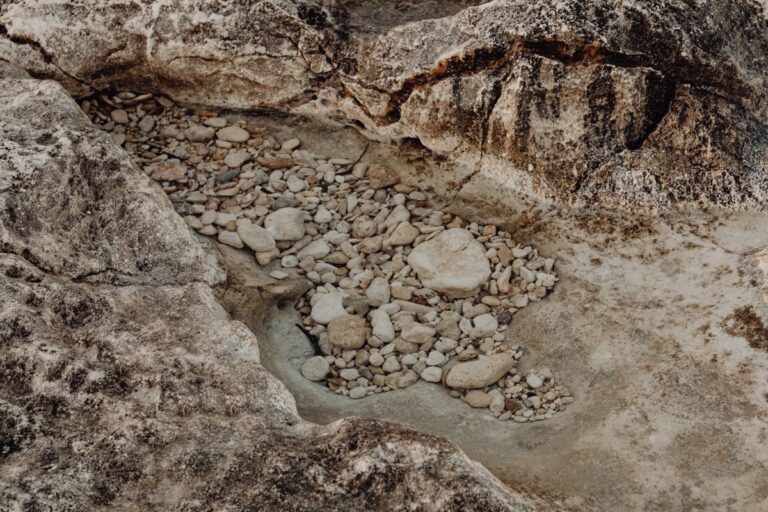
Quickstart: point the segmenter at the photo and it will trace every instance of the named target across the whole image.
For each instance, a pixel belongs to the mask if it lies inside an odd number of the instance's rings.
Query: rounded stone
[[[272,238],[277,241],[295,241],[300,239],[304,236],[306,231],[304,222],[305,214],[302,210],[290,207],[286,207],[278,210],[270,214],[265,218],[264,227]]]
[[[223,128],[219,129],[216,133],[217,138],[230,142],[244,142],[248,140],[250,136],[248,132],[240,127],[234,126],[230,126]]]
[[[305,361],[301,369],[302,375],[307,379],[311,381],[320,381],[326,377],[330,369],[330,365],[323,356],[314,356]]]
[[[408,257],[408,263],[416,272],[423,285],[436,291],[452,297],[464,297],[472,295],[478,292],[481,285],[489,279],[491,272],[489,260],[485,256],[485,251],[483,245],[476,241],[469,231],[459,228],[446,230],[430,240],[416,246]]]
[[[426,381],[436,383],[441,381],[442,375],[442,369],[438,367],[434,366],[430,366],[423,370],[421,374],[421,378]]]

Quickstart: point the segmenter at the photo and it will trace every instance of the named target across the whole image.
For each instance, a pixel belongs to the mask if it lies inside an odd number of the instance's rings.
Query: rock
[[[247,141],[250,137],[249,133],[245,130],[237,126],[227,126],[229,127],[222,128],[215,132],[218,139],[230,142],[243,142]]]
[[[431,340],[436,333],[435,329],[421,324],[417,322],[410,322],[402,327],[401,336],[403,339],[420,345]]]
[[[360,375],[359,371],[355,368],[348,368],[340,371],[339,374],[340,377],[348,381],[352,381],[358,379]]]
[[[434,350],[429,353],[427,360],[427,365],[432,366],[439,366],[445,363],[447,359],[445,355],[441,351]]]
[[[289,207],[279,209],[266,217],[264,223],[264,227],[272,238],[276,241],[295,241],[301,239],[305,234],[305,224],[304,226],[305,213],[301,210],[296,208]]]
[[[220,117],[208,117],[203,120],[203,124],[206,126],[216,128],[222,128],[227,126],[228,122],[226,118]]]
[[[328,322],[328,336],[331,343],[335,346],[344,350],[357,349],[363,346],[366,340],[367,330],[365,320],[361,317],[354,315],[350,315],[345,314],[337,317]]]
[[[449,387],[465,389],[476,389],[485,387],[497,381],[513,368],[516,362],[512,354],[508,352],[504,352],[488,356],[481,356],[477,360],[459,363],[452,367],[448,373],[446,379],[446,383]]]
[[[399,362],[396,357],[387,357],[382,367],[383,370],[388,373],[396,372],[400,370],[401,366]]]
[[[301,260],[307,257],[311,257],[317,260],[321,259],[331,253],[331,247],[326,240],[320,239],[311,242],[297,253],[297,257]]]
[[[239,151],[235,151],[228,153],[224,160],[225,165],[231,168],[237,168],[249,160],[251,155],[246,151],[243,150]]]
[[[387,343],[395,339],[395,331],[389,315],[385,311],[378,309],[371,313],[372,334],[377,337],[382,341]]]
[[[419,234],[419,230],[406,221],[399,224],[395,230],[388,239],[389,244],[393,246],[408,245],[412,243]]]
[[[489,408],[491,412],[498,414],[502,413],[505,409],[505,400],[502,394],[495,390],[495,392],[489,393],[491,396],[491,400],[489,404]]]
[[[244,246],[242,241],[236,232],[224,230],[219,232],[218,239],[219,242],[230,246],[238,249]]]
[[[535,389],[537,389],[542,386],[543,382],[543,380],[538,376],[532,373],[526,377],[526,382],[530,388]]]
[[[111,111],[110,115],[113,121],[118,124],[129,124],[130,120],[126,111],[122,109],[118,109]]]
[[[420,376],[424,381],[430,382],[437,383],[441,381],[442,375],[442,369],[438,367],[433,366],[425,368],[421,373]]]
[[[186,178],[186,166],[176,159],[173,159],[155,164],[150,167],[151,173],[151,178],[156,181],[179,181]]]
[[[330,370],[330,365],[323,356],[314,356],[305,361],[301,369],[302,375],[307,379],[311,381],[319,381],[324,379]]]
[[[143,133],[147,133],[151,132],[155,125],[155,120],[153,116],[149,115],[146,115],[139,121],[138,126]]]
[[[390,290],[388,280],[378,277],[372,280],[366,291],[366,297],[370,305],[376,307],[381,306],[389,302],[390,298]]]
[[[378,352],[373,352],[369,357],[369,362],[372,366],[379,367],[383,365],[384,361],[384,357]]]
[[[369,166],[367,176],[369,180],[371,188],[375,190],[385,188],[397,184],[400,180],[398,175],[390,169],[378,163],[375,163]]]
[[[195,125],[192,125],[184,131],[184,134],[187,139],[192,142],[205,142],[209,141],[213,138],[215,134],[215,130],[212,128]]]
[[[361,215],[354,220],[352,224],[352,235],[356,238],[362,239],[373,236],[377,233],[377,226],[370,218],[364,215]]]
[[[463,398],[465,402],[474,408],[488,408],[492,400],[492,396],[485,392],[481,390],[475,390],[468,391]]]
[[[262,165],[270,169],[281,169],[293,166],[294,162],[293,159],[287,156],[271,155],[267,155],[256,159]]]
[[[498,322],[495,316],[489,312],[475,317],[473,320],[474,327],[472,330],[472,337],[477,338],[491,336],[495,334],[498,327]]]
[[[237,227],[237,233],[244,244],[256,252],[266,252],[273,251],[276,247],[275,241],[271,237],[266,229],[254,224],[247,219],[239,219],[236,221]]]
[[[419,375],[414,371],[409,369],[402,372],[397,381],[397,387],[400,389],[407,387],[415,383],[419,380]]]
[[[457,228],[444,231],[431,240],[422,243],[415,247],[408,257],[408,262],[418,274],[419,278],[424,286],[453,297],[469,296],[475,294],[479,289],[490,277],[490,264],[484,254],[483,246],[477,242],[469,231]]]
[[[519,400],[515,399],[507,398],[505,401],[505,409],[510,412],[514,414],[519,410],[523,408],[523,404]]]
[[[327,324],[337,318],[347,314],[343,306],[343,298],[340,294],[334,293],[322,294],[312,307],[311,312],[311,316],[318,324]]]
[[[354,399],[360,399],[365,397],[367,393],[366,394],[366,389],[362,386],[358,386],[354,388],[352,388],[349,392],[349,398]]]

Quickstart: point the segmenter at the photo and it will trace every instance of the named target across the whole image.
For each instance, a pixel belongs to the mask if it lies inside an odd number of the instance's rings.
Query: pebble
[[[155,125],[155,120],[153,116],[149,115],[145,115],[138,123],[138,128],[144,133],[148,133],[152,131]]]
[[[228,231],[223,231],[219,232],[218,239],[219,242],[238,249],[243,248],[244,244],[236,232]]]
[[[389,342],[395,339],[395,330],[389,315],[383,309],[376,309],[371,314],[372,334],[377,337],[383,342]]]
[[[235,126],[231,126],[222,128],[216,131],[216,137],[219,139],[230,142],[234,142],[238,143],[247,141],[250,137],[249,133],[245,130],[239,127]]]
[[[311,308],[311,316],[314,321],[320,324],[327,324],[336,318],[347,314],[343,306],[343,297],[338,294],[323,294]]]
[[[253,224],[249,219],[239,219],[236,221],[237,229],[237,233],[244,244],[256,252],[266,252],[276,250],[276,244],[274,240],[270,235],[267,230],[260,226]]]
[[[431,366],[426,368],[421,372],[420,377],[427,382],[431,382],[436,383],[441,381],[443,369],[435,366]]]
[[[130,122],[128,114],[125,110],[121,109],[118,109],[111,111],[111,118],[115,123],[120,124],[127,124]]]

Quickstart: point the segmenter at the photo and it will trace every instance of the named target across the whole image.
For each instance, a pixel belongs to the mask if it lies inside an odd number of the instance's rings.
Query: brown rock
[[[178,181],[184,179],[186,176],[186,166],[177,160],[169,160],[154,165],[151,174],[151,178],[156,181]]]
[[[374,189],[380,189],[397,184],[400,180],[399,176],[392,170],[380,164],[377,163],[370,165],[367,175],[370,183],[370,187]]]
[[[366,325],[365,321],[362,317],[354,315],[344,315],[331,320],[328,324],[327,332],[331,343],[335,346],[345,350],[358,349],[364,345],[367,333]]]
[[[273,169],[281,169],[293,166],[294,164],[293,159],[287,156],[271,155],[266,155],[262,157],[258,157],[257,160],[260,164],[268,168]]]

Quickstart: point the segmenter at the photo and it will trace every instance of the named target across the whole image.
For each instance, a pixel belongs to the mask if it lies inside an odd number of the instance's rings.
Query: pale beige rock
[[[344,350],[357,349],[363,346],[365,342],[367,331],[365,320],[361,317],[354,315],[344,315],[331,320],[328,324],[328,333],[329,341],[334,345]]]
[[[476,241],[471,233],[465,229],[455,228],[442,232],[434,238],[422,243],[415,247],[408,257],[408,262],[418,274],[419,278],[424,286],[453,297],[469,296],[477,292],[480,286],[488,280],[491,274],[489,261],[485,256],[482,244]]]
[[[504,352],[488,356],[480,356],[477,360],[459,363],[452,367],[449,371],[446,378],[446,384],[450,387],[464,389],[476,389],[485,387],[497,381],[513,368],[516,363],[512,353],[508,352]]]

